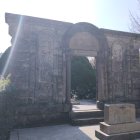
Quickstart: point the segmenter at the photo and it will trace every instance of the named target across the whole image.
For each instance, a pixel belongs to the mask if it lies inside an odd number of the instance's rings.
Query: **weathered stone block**
[[[104,114],[104,121],[108,124],[114,124],[127,123],[131,123],[136,122],[135,111],[135,105],[133,104],[107,104],[105,105]]]
[[[105,122],[101,122],[100,125],[100,130],[105,133],[110,135],[111,134],[124,133],[129,132],[140,131],[140,122],[132,123],[117,124],[113,125],[106,124]]]
[[[96,130],[95,133],[95,135],[98,139],[103,140],[137,140],[135,139],[139,140],[140,136],[140,131],[136,131],[127,133],[122,133],[110,135],[106,134],[99,130]]]

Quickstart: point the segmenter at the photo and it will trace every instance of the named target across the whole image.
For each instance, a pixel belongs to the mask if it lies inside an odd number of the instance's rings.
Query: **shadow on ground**
[[[99,129],[99,127],[98,125],[88,126],[79,127],[77,126],[73,126],[66,124],[65,125],[61,125],[41,127],[33,128],[19,129],[15,129],[15,130],[11,132],[10,140],[97,140],[99,139],[95,138],[95,129]]]

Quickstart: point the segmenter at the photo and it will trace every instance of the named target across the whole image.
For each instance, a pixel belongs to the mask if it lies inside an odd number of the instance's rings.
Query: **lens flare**
[[[17,45],[18,38],[20,34],[21,29],[23,21],[23,16],[21,16],[20,15],[19,20],[16,32],[13,43],[12,44],[12,45],[9,56],[8,57],[6,63],[2,72],[2,76],[0,77],[4,77],[5,76],[8,69],[8,67],[10,63],[10,61],[13,55],[15,49],[16,43]]]

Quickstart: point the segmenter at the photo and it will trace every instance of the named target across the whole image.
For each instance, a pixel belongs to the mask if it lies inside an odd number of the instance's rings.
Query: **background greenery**
[[[72,95],[76,94],[77,95],[79,99],[88,99],[95,98],[96,96],[96,70],[94,69],[93,68],[89,62],[89,61],[86,57],[80,56],[74,56],[71,61],[71,93]]]

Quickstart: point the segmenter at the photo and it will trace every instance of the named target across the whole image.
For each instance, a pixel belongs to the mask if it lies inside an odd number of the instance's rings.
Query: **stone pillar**
[[[101,122],[100,125],[100,130],[97,131],[96,129],[95,133],[96,137],[97,137],[101,140],[132,140],[138,138],[140,138],[140,122],[136,122],[135,111],[135,105],[133,104],[111,104],[109,105],[105,105],[104,114],[104,122]]]
[[[96,58],[97,63],[96,61],[97,71],[96,69],[97,75],[96,74],[97,78],[97,99],[96,97],[97,101],[97,107],[102,110],[104,109],[104,104],[109,101],[108,88],[108,82],[107,84],[108,78],[107,74],[108,70],[107,63],[108,63],[107,58],[105,51],[106,51],[108,50],[104,50],[99,52],[98,51],[98,56],[96,57],[97,59]]]

